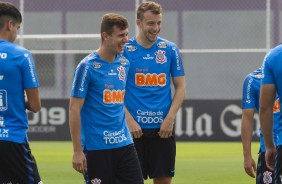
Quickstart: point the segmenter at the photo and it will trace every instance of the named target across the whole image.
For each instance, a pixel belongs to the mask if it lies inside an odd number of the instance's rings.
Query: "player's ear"
[[[102,39],[105,40],[106,40],[111,36],[107,33],[105,32],[101,32],[103,33],[100,35],[102,35]]]
[[[102,35],[102,40],[107,40],[109,36],[106,32],[102,32],[101,37]]]
[[[11,31],[14,25],[14,22],[10,19],[11,20],[7,20],[5,24],[6,24],[6,27],[8,31]]]
[[[141,21],[140,19],[136,19],[136,24],[140,29]]]

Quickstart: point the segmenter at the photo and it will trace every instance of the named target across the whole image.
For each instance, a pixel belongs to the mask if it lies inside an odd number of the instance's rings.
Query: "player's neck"
[[[0,40],[4,40],[9,41],[9,35],[6,33],[2,31],[0,31]]]
[[[102,46],[98,49],[97,48],[97,52],[100,58],[105,61],[110,63],[114,62],[114,61],[116,58],[116,54],[111,53],[110,50],[107,49]]]
[[[140,45],[145,48],[149,48],[152,47],[155,43],[156,42],[151,42],[146,39],[148,38],[143,38],[139,33],[136,37],[136,42]]]

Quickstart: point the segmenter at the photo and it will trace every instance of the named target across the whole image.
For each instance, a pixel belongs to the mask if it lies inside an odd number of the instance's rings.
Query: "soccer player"
[[[275,145],[272,132],[273,124],[273,107],[276,91],[280,99],[282,95],[282,65],[281,61],[282,57],[282,45],[278,45],[269,52],[266,56],[263,63],[263,72],[264,76],[262,80],[260,95],[260,122],[265,143],[266,151],[265,156],[266,164],[270,169],[274,170],[274,183],[281,183],[282,171],[282,141],[281,122],[280,118],[279,123],[277,148],[277,150]],[[280,101],[280,108],[281,106],[281,99]]]
[[[4,183],[39,184],[41,181],[35,160],[30,149],[27,136],[28,122],[26,111],[26,108],[34,113],[40,111],[41,105],[38,88],[39,84],[32,55],[29,51],[22,47],[13,43],[17,37],[17,33],[22,21],[22,16],[18,9],[12,4],[5,2],[0,2],[0,184]]]
[[[102,42],[100,47],[82,60],[76,68],[70,101],[69,112],[70,128],[73,145],[73,168],[78,172],[83,173],[87,184],[97,183],[108,184],[113,184],[117,183],[124,184],[143,184],[142,174],[135,147],[126,123],[124,108],[124,95],[129,65],[129,61],[125,57],[121,56],[124,50],[125,43],[128,42],[128,21],[122,16],[114,13],[110,13],[103,16],[101,24],[101,34]]]
[[[185,96],[185,76],[181,58],[178,47],[173,43],[157,36],[161,30],[162,16],[162,9],[159,3],[148,1],[140,4],[137,11],[137,18],[136,22],[139,30],[137,36],[132,38],[126,46],[124,55],[130,62],[129,74],[126,86],[125,103],[126,108],[127,122],[133,138],[139,158],[142,169],[144,179],[153,178],[154,184],[170,184],[175,173],[175,164],[176,146],[174,134],[174,123],[177,112],[181,106]],[[171,93],[171,78],[175,89],[173,100]]]
[[[251,148],[254,120],[255,110],[259,111],[259,104],[260,92],[261,80],[263,77],[261,68],[258,69],[252,72],[253,73],[248,74],[244,81],[243,86],[242,109],[242,120],[241,135],[243,147],[244,161],[244,167],[245,171],[249,176],[254,177],[256,171],[256,183],[259,184],[269,183],[269,184],[273,183],[273,171],[269,169],[266,165],[265,160],[265,148],[264,141],[262,133],[260,128],[260,147],[259,151],[257,169],[256,167],[256,163],[252,157]],[[274,115],[274,121],[273,136],[276,144],[277,143],[278,129],[278,122],[280,115],[280,110],[279,99],[277,98],[273,107],[274,112],[273,117]]]

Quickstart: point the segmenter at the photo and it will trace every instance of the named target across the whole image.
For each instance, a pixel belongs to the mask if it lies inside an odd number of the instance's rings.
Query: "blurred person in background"
[[[124,108],[124,99],[125,87],[129,66],[129,61],[121,55],[124,50],[124,46],[128,41],[128,21],[122,16],[114,13],[110,13],[103,16],[101,24],[101,34],[102,42],[100,47],[82,60],[78,65],[76,69],[71,93],[69,111],[69,121],[70,129],[73,145],[73,158],[72,163],[75,170],[83,174],[87,184],[99,183],[106,184],[144,184],[142,174],[135,147],[126,123]]]
[[[162,9],[161,5],[155,2],[149,1],[140,4],[137,11],[137,18],[136,23],[138,27],[139,31],[137,35],[131,39],[125,47],[124,55],[130,62],[130,67],[126,86],[125,101],[127,122],[136,147],[142,169],[144,179],[153,178],[154,184],[171,184],[175,171],[175,165],[176,147],[174,131],[174,124],[177,112],[181,106],[185,97],[185,75],[178,47],[173,43],[157,36],[161,31],[162,17]],[[171,93],[171,79],[175,89],[173,99]]]
[[[275,101],[276,92],[280,99],[282,94],[282,62],[281,64],[282,56],[282,45],[280,44],[267,53],[264,59],[263,64],[262,70],[263,72],[263,76],[261,85],[260,98],[260,113],[259,111],[260,118],[260,122],[262,131],[264,138],[266,150],[265,154],[265,158],[266,164],[270,169],[274,170],[274,184],[281,184],[282,176],[282,130],[281,132],[282,123],[281,118],[279,119],[278,132],[278,140],[276,146],[275,144],[272,131],[273,129],[273,105]],[[280,108],[281,106],[281,100],[280,101]]]
[[[260,147],[258,155],[258,162],[257,166],[256,163],[252,156],[251,147],[253,131],[254,124],[254,120],[255,112],[259,112],[259,106],[260,92],[261,80],[263,77],[262,70],[263,69],[259,68],[246,76],[243,84],[242,107],[242,118],[241,135],[243,147],[244,163],[244,168],[246,173],[254,179],[256,175],[256,184],[263,184],[267,183],[271,184],[274,183],[273,177],[274,177],[273,171],[266,166],[265,159],[265,146],[263,137],[261,129],[259,129],[260,135]],[[277,96],[273,108],[274,123],[273,134],[274,140],[277,144],[278,134],[278,121],[280,117],[280,110],[279,99]]]
[[[36,162],[31,152],[29,145],[27,136],[28,122],[26,111],[27,109],[35,113],[39,111],[41,107],[41,103],[38,89],[39,85],[33,58],[30,52],[26,49],[13,43],[15,40],[22,21],[22,16],[18,9],[12,4],[4,2],[0,2],[0,151],[0,183],[4,183],[37,184],[42,183],[38,170]]]

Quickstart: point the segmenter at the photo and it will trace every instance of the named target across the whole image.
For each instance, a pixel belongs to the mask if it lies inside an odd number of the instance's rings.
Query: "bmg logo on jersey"
[[[0,90],[0,111],[4,111],[8,109],[8,105],[7,100],[8,102],[7,97],[7,91],[5,90]]]
[[[125,90],[111,90],[105,89],[103,92],[103,102],[107,104],[122,104],[124,101]]]
[[[166,74],[164,73],[157,74],[155,73],[150,74],[150,73],[145,74],[141,73],[136,73],[135,76],[135,84],[138,86],[165,86],[166,84]]]

